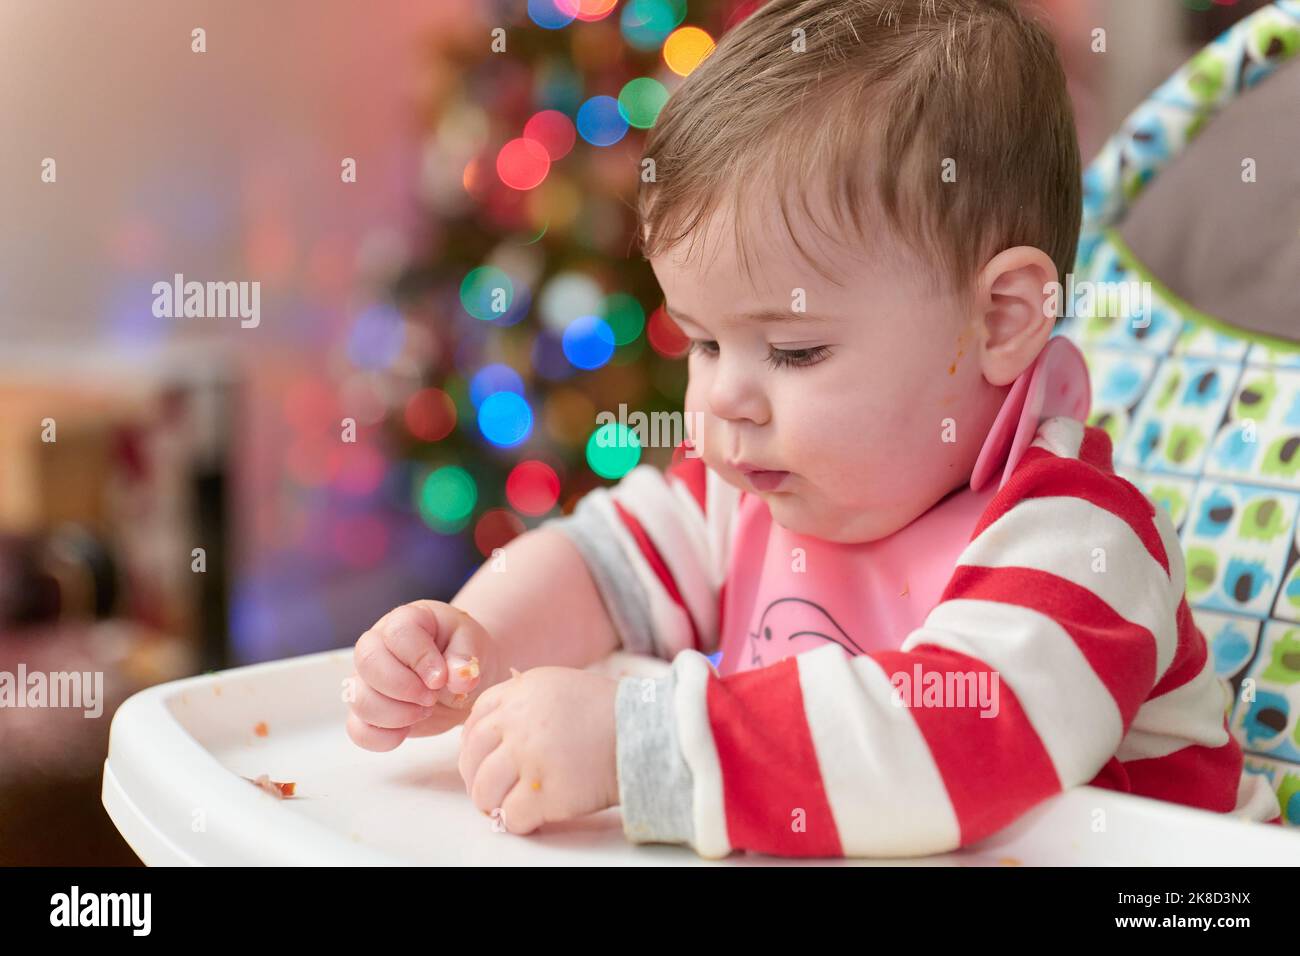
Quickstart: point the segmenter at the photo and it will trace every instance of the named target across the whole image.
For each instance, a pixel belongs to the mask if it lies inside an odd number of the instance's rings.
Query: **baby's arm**
[[[521,670],[541,664],[583,667],[619,649],[671,659],[683,648],[712,651],[718,640],[719,590],[737,492],[707,470],[701,458],[686,456],[686,446],[678,446],[667,469],[638,465],[614,486],[597,488],[584,495],[570,515],[555,517],[509,544],[501,562],[487,561],[450,603],[467,611],[507,644],[511,665]]]
[[[562,532],[544,525],[516,537],[506,545],[501,554],[483,563],[449,603],[473,616],[497,642],[504,674],[493,675],[501,680],[509,676],[509,666],[522,671],[540,665],[585,667],[618,649],[620,641],[579,550]]]

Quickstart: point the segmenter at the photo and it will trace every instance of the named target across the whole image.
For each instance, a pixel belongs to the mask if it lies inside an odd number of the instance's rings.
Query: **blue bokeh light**
[[[498,447],[513,447],[527,439],[531,433],[533,417],[532,410],[524,397],[512,391],[500,391],[485,397],[478,409],[478,423],[480,431],[487,440]]]
[[[574,366],[588,370],[598,368],[607,363],[613,354],[616,342],[613,331],[605,320],[597,316],[588,315],[577,318],[567,326],[563,334],[563,344],[564,354]]]
[[[579,109],[576,122],[577,130],[584,140],[596,146],[609,146],[617,143],[623,139],[629,128],[627,120],[623,115],[615,98],[607,95],[600,95],[589,98]]]
[[[540,27],[553,30],[563,28],[573,21],[574,15],[561,9],[555,0],[528,0],[527,8],[529,17]]]

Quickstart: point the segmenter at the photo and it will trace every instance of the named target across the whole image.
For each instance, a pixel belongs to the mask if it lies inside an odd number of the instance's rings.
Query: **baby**
[[[1171,519],[1113,470],[1108,433],[1086,424],[1090,387],[1078,349],[1054,333],[1054,286],[1073,265],[1080,219],[1081,169],[1066,83],[1049,35],[1008,0],[773,0],[731,30],[670,98],[648,138],[638,207],[642,247],[664,292],[666,312],[691,341],[685,419],[697,424],[665,473],[645,464],[513,541],[449,602],[423,601],[392,610],[356,643],[360,690],[347,721],[354,742],[377,752],[463,724],[459,768],[474,804],[516,834],[619,804],[630,841],[684,843],[708,858],[745,850],[788,856],[910,856],[948,851],[979,841],[1062,789],[1089,784],[1268,821],[1279,815],[1273,794],[1242,771],[1242,753],[1226,728],[1224,687],[1184,598],[1184,560]],[[668,677],[615,679],[582,669],[619,648],[672,661]]]

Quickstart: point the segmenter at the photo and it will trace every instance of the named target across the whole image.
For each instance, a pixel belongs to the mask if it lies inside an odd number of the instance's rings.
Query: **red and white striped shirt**
[[[616,485],[587,494],[571,515],[553,520],[580,548],[626,649],[671,659],[671,675],[656,681],[624,678],[617,697],[619,784],[626,834],[636,842],[686,842],[707,858],[743,849],[785,856],[915,856],[948,851],[980,841],[1063,789],[1090,784],[1263,821],[1278,817],[1277,801],[1261,778],[1243,773],[1242,751],[1227,729],[1228,686],[1218,675],[1185,599],[1184,557],[1170,517],[1114,470],[1107,432],[1063,415],[1045,420],[999,488],[949,505],[967,508],[969,534],[905,568],[868,546],[835,545],[830,553],[847,567],[804,577],[816,595],[790,594],[792,577],[770,574],[791,552],[760,499],[737,490],[679,447],[668,472],[640,465]],[[762,657],[777,603],[797,603],[805,616],[783,626],[793,644],[781,660]],[[911,603],[883,609],[899,580],[925,579],[927,562],[933,590],[903,588]],[[996,691],[996,707],[952,698],[962,687]],[[725,647],[720,674],[704,654]],[[765,547],[778,561],[755,559]]]

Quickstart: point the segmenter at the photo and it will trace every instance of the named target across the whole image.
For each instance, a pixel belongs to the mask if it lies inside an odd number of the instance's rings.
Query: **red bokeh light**
[[[434,387],[429,387],[416,392],[408,399],[404,414],[406,426],[414,437],[430,442],[440,440],[452,431],[457,421],[457,415],[454,402],[446,392]]]
[[[554,470],[544,462],[533,460],[519,462],[511,471],[506,480],[506,496],[511,505],[521,513],[532,516],[540,516],[551,510],[557,502],[561,486],[560,479]]]
[[[502,182],[516,190],[529,190],[540,184],[548,174],[551,160],[546,147],[539,141],[524,137],[508,141],[498,153],[496,164],[498,174]]]
[[[552,162],[558,161],[570,152],[576,140],[576,130],[572,121],[562,112],[555,110],[544,110],[531,117],[524,126],[524,137],[537,142],[543,146]]]
[[[525,526],[518,516],[506,509],[494,508],[484,513],[475,524],[474,533],[475,544],[482,556],[490,558],[495,548],[503,547],[511,540],[524,532]]]

